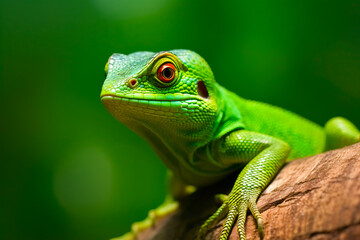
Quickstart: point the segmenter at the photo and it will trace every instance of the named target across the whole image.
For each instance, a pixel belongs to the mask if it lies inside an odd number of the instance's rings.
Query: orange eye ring
[[[161,81],[165,83],[169,83],[173,81],[175,77],[176,68],[175,67],[172,63],[164,63],[158,68],[157,73],[157,78]]]

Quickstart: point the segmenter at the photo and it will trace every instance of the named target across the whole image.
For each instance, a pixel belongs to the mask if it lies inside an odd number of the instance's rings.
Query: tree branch
[[[360,143],[348,147],[323,153],[315,156],[299,159],[286,165],[261,195],[257,204],[262,215],[264,225],[265,239],[294,239],[298,240],[307,239],[360,239]],[[196,192],[182,201],[178,210],[172,214],[156,222],[156,226],[141,233],[138,239],[143,240],[155,239],[159,240],[178,239],[185,240],[196,239],[196,235],[201,225],[220,205],[214,201],[214,195],[218,193],[229,193],[237,176],[232,176],[215,185]],[[246,225],[247,240],[259,239],[253,217],[249,214]],[[221,221],[208,232],[205,240],[218,239],[221,231],[223,221]],[[239,239],[235,224],[230,239]]]

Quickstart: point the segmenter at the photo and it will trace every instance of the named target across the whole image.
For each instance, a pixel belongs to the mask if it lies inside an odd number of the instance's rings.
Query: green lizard
[[[244,99],[220,86],[215,80],[211,69],[202,57],[190,50],[173,50],[165,52],[136,52],[129,55],[113,54],[105,67],[106,77],[101,94],[101,100],[109,112],[118,120],[148,141],[149,143],[171,172],[170,177],[169,193],[164,204],[154,211],[150,211],[149,217],[144,221],[133,225],[132,231],[119,239],[134,239],[139,231],[153,224],[156,217],[174,209],[175,201],[188,193],[188,186],[202,187],[218,181],[236,170],[240,173],[229,195],[221,195],[222,205],[201,227],[198,236],[200,238],[205,235],[211,226],[226,217],[220,237],[221,240],[227,239],[236,220],[240,239],[245,239],[245,221],[248,208],[256,220],[260,236],[263,237],[262,219],[256,204],[257,198],[281,168],[285,161],[315,154],[331,149],[359,142],[360,138],[359,130],[349,121],[340,117],[333,118],[323,128],[308,120],[286,110],[267,104]]]

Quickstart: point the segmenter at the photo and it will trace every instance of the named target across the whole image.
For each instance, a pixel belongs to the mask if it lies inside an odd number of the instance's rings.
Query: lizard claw
[[[224,202],[214,214],[205,221],[205,222],[200,228],[198,236],[198,239],[202,239],[202,237],[206,235],[206,233],[214,223],[224,218],[228,210],[228,207],[225,202]]]
[[[251,200],[250,199],[249,205],[248,203],[249,208],[257,223],[258,232],[261,240],[262,239],[264,238],[264,233],[262,219],[261,215],[257,207],[256,202],[256,198]]]
[[[239,233],[240,240],[246,240],[245,230],[245,226],[247,210],[249,209],[256,220],[260,239],[263,239],[264,235],[263,225],[261,215],[256,205],[256,201],[257,197],[260,193],[260,191],[256,191],[248,194],[244,193],[239,195],[232,193],[228,196],[224,195],[218,195],[217,198],[221,200],[221,199],[225,199],[223,203],[219,208],[201,227],[199,232],[198,239],[200,239],[203,237],[213,224],[226,217],[225,223],[223,225],[222,231],[220,236],[220,240],[227,240],[230,234],[234,223],[237,218],[238,235]],[[249,195],[254,197],[248,197]]]
[[[264,238],[264,231],[261,217],[260,219],[257,219],[257,222],[258,232],[261,240]]]

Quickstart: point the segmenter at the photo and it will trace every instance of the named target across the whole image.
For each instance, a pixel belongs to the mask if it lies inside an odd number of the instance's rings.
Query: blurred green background
[[[0,63],[0,103],[1,111],[0,130],[1,134],[0,159],[0,239],[108,239],[128,231],[132,222],[143,219],[148,211],[161,203],[165,193],[165,167],[145,142],[113,118],[100,103],[99,96],[104,76],[103,68],[109,56],[114,52],[129,53],[142,50],[157,51],[182,48],[195,50],[208,61],[214,72],[218,82],[242,96],[275,104],[296,112],[322,125],[331,117],[337,115],[345,116],[360,125],[360,1],[265,1],[206,1],[154,0],[150,1],[140,0],[125,1],[107,0],[76,1],[60,0],[47,1],[13,0],[0,2],[1,36]]]

